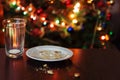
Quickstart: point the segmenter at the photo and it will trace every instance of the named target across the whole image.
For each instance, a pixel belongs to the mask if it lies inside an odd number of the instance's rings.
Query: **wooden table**
[[[120,52],[116,49],[84,49],[86,50],[80,49],[74,49],[76,48],[70,49],[74,52],[74,56],[68,60],[57,62],[42,62],[30,59],[25,55],[25,53],[27,49],[26,48],[24,54],[23,52],[23,57],[19,59],[11,59],[7,57],[6,57],[4,49],[0,49],[0,80],[120,80]]]

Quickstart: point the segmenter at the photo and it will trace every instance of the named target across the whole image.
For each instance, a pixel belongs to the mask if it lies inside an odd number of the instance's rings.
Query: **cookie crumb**
[[[37,68],[36,71],[39,71]]]
[[[80,73],[74,73],[74,77],[80,77]]]
[[[44,64],[43,67],[47,67],[47,64]]]
[[[54,70],[48,70],[47,73],[51,75],[54,74],[53,71]]]

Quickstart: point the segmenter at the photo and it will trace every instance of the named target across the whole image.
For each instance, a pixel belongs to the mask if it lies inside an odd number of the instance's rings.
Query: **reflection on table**
[[[116,49],[81,49],[73,48],[69,49],[72,50],[74,54],[70,59],[62,61],[52,62],[47,62],[39,61],[31,59],[26,56],[26,50],[29,50],[27,49],[26,48],[23,54],[23,57],[18,59],[11,59],[7,57],[6,57],[4,48],[1,48],[0,51],[0,80],[120,80],[119,74],[120,72],[120,52]]]

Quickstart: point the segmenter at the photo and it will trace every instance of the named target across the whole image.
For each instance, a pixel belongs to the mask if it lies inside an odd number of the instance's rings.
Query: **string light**
[[[105,44],[105,42],[100,43],[104,46]]]
[[[107,42],[109,39],[109,37],[106,33],[105,38]]]
[[[49,0],[49,3],[52,4],[54,3],[54,0]]]
[[[106,2],[108,3],[106,4],[111,5],[115,3],[113,2],[115,1],[111,0]]]
[[[52,22],[50,25],[50,28],[54,28],[54,24]]]
[[[22,10],[23,12],[23,14],[24,16],[29,15],[28,17],[34,20],[36,20],[38,16],[40,19],[39,18],[40,22],[41,20],[42,26],[46,26],[49,24],[49,25],[50,28],[55,29],[57,25],[58,26],[62,26],[65,30],[66,28],[66,32],[69,31],[67,32],[72,32],[74,30],[78,30],[78,28],[82,28],[83,27],[73,27],[77,25],[78,26],[81,24],[79,23],[85,23],[80,20],[81,18],[81,15],[79,15],[83,13],[80,13],[81,7],[83,8],[80,2],[76,2],[76,4],[74,5],[70,3],[72,3],[71,0],[61,0],[59,1],[64,1],[62,2],[64,3],[69,2],[69,6],[70,4],[69,8],[73,7],[72,8],[73,10],[69,13],[72,13],[68,15],[67,18],[69,17],[71,19],[70,21],[73,21],[70,23],[69,21],[70,20],[66,19],[65,18],[64,22],[60,22],[62,21],[58,19],[55,19],[55,20],[56,21],[52,23],[49,21],[48,20],[52,20],[50,19],[49,19],[48,15],[49,17],[49,14],[47,13],[43,13],[45,12],[44,10],[46,9],[42,8],[43,7],[48,7],[49,5],[48,6],[44,6],[44,5],[41,7],[40,8],[36,9],[34,7],[31,2],[29,5],[29,6],[24,7],[17,4],[20,4],[19,0],[14,0],[16,1],[13,1],[10,5],[15,8],[16,11],[18,11]],[[111,16],[111,14],[110,13],[106,14],[108,12],[105,12],[100,9],[96,9],[97,8],[95,4],[95,7],[95,8],[97,12],[98,12],[97,14],[99,15],[99,19],[103,19],[101,18],[106,17],[106,20],[110,20]],[[109,32],[109,35],[105,34],[105,35],[100,36],[100,40],[103,40],[104,43],[104,40],[107,41],[110,39],[109,36],[110,35],[114,34],[112,33],[114,32]],[[103,22],[101,24],[101,25],[96,28],[97,30],[102,32],[106,26],[106,24],[102,24]],[[109,6],[113,4],[115,2],[112,0],[103,0],[107,3],[104,3],[108,5],[106,6]],[[56,14],[60,12],[60,11],[57,11],[57,10],[53,8],[51,15],[52,14],[58,15]],[[94,0],[84,0],[90,5],[93,1]],[[49,4],[53,4],[55,0],[48,0]],[[46,14],[47,16],[41,16],[42,14]],[[47,9],[48,11],[52,9],[52,8],[49,8]],[[69,24],[69,22],[72,26],[68,26],[67,24]],[[101,8],[105,6],[103,6],[98,7]],[[76,17],[80,17],[79,19],[77,18],[76,20]],[[32,14],[37,14],[35,15],[30,15]],[[85,18],[83,15],[82,17]],[[63,12],[65,12],[64,9]],[[67,14],[67,9],[66,12]],[[63,2],[65,1],[67,2]],[[94,3],[96,4],[98,3]],[[89,8],[91,8],[90,6]],[[86,12],[85,14],[87,14]],[[52,19],[53,21],[54,19]],[[68,22],[66,21],[68,20]],[[49,23],[50,23],[51,23],[50,25]],[[62,13],[62,10],[61,12]]]
[[[32,7],[29,7],[28,10],[30,13],[32,11]]]
[[[15,8],[16,6],[16,1],[14,1],[10,3],[10,7]]]
[[[31,2],[27,8],[28,12],[33,12],[35,9],[33,5],[32,4]]]
[[[79,11],[78,7],[77,9],[76,7],[73,11],[74,13],[78,13]]]
[[[44,17],[39,18],[42,20],[40,21],[45,21],[47,19]]]
[[[102,27],[97,27],[97,30],[100,31],[102,30]]]
[[[16,9],[16,11],[20,11],[22,9],[18,6]]]
[[[39,8],[39,10],[38,8],[36,12],[39,16],[42,11],[43,11],[42,8]]]
[[[110,0],[110,3],[113,4],[115,2],[112,0]]]
[[[74,13],[78,13],[80,9],[79,9],[81,5],[80,4],[79,2],[75,4],[73,11]]]
[[[72,20],[75,16],[76,15],[72,13],[71,15],[70,13],[70,17]]]
[[[35,15],[33,18],[33,20],[36,20],[37,19]]]
[[[43,24],[43,26],[47,26],[48,22],[47,24],[47,21],[44,21]]]
[[[60,22],[59,18],[58,20],[57,18],[55,21],[56,24],[59,24]]]
[[[111,35],[113,35],[113,32],[111,31],[108,33]]]
[[[36,20],[36,16],[32,15],[30,17],[34,20]]]
[[[105,40],[105,35],[103,35],[99,38],[102,40]]]
[[[5,32],[5,29],[2,29],[2,32]]]
[[[72,22],[73,23],[77,23],[79,21],[77,19],[73,19]]]
[[[64,27],[65,26],[65,22],[62,22],[61,25],[62,26]]]
[[[7,20],[7,23],[10,23],[11,21],[12,20]]]
[[[29,12],[25,11],[24,10],[23,15],[27,15],[28,13]]]
[[[13,0],[12,5],[16,5],[16,1],[14,1]]]
[[[99,38],[104,41],[104,40],[108,41],[109,40],[109,36],[106,34],[107,35],[103,35]]]
[[[25,8],[25,7],[21,7],[21,8],[24,12]]]
[[[68,27],[67,31],[70,32],[74,31],[72,30],[74,29],[70,26],[71,27]]]
[[[81,6],[79,2],[75,4],[77,5],[74,6],[74,8],[80,8],[80,6]]]
[[[94,1],[92,0],[87,0],[87,3],[90,4]]]
[[[19,5],[20,5],[21,1],[20,3],[20,0],[16,0],[16,4]]]

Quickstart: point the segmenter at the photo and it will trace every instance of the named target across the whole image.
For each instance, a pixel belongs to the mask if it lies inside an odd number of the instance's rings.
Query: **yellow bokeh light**
[[[12,4],[15,5],[16,5],[16,1],[13,1]]]
[[[81,6],[79,2],[75,4],[74,8],[80,8],[80,6]]]
[[[5,29],[2,29],[2,32],[5,32]]]
[[[32,7],[30,7],[29,6],[28,11],[32,11]]]
[[[109,40],[109,36],[107,34],[105,36],[107,42]]]
[[[65,22],[63,22],[62,21],[61,26],[65,26]]]
[[[104,42],[101,43],[104,47],[105,43]]]
[[[115,1],[111,0],[110,3],[113,4],[114,2]]]
[[[74,18],[75,16],[75,14],[70,14],[70,18]]]
[[[55,0],[48,0],[50,4],[53,4]]]
[[[91,4],[93,1],[94,0],[88,0],[87,3]]]
[[[73,23],[77,23],[79,21],[77,19],[73,19],[72,21]]]
[[[78,13],[80,9],[81,5],[79,2],[75,4],[73,11],[74,13]]]
[[[97,27],[97,30],[100,31],[102,30],[102,27]]]
[[[106,2],[108,3],[106,4],[110,5],[114,3],[114,1],[112,0]]]
[[[79,11],[79,8],[74,8],[73,12],[76,13],[80,12]]]

